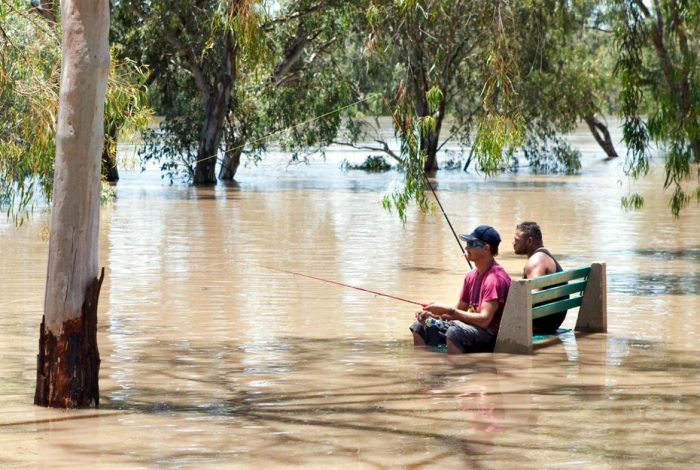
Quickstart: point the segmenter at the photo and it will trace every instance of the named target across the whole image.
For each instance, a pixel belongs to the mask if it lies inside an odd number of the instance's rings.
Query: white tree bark
[[[56,154],[46,290],[38,366],[36,403],[41,405],[68,407],[97,405],[96,384],[99,361],[94,332],[92,339],[85,342],[85,331],[96,330],[96,316],[86,325],[82,312],[92,310],[96,313],[99,285],[95,294],[92,288],[98,274],[98,239],[100,192],[100,173],[102,149],[105,94],[109,70],[109,0],[61,0],[62,40],[62,61],[56,143]],[[92,366],[85,366],[85,356],[93,357]],[[93,395],[85,399],[79,397],[85,393]]]
[[[109,0],[62,0],[61,5],[63,28],[62,48],[63,52],[57,128],[54,186],[45,303],[46,328],[58,335],[63,322],[80,316],[86,286],[99,275],[97,266],[101,158],[103,141],[104,105],[109,66]]]

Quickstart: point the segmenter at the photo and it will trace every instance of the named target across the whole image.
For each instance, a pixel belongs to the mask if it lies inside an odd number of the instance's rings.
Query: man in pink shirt
[[[472,233],[459,236],[468,243],[466,249],[468,258],[476,267],[466,275],[458,303],[455,307],[435,302],[430,304],[423,310],[416,313],[416,320],[410,328],[412,332],[415,346],[433,346],[446,345],[449,354],[458,354],[470,352],[493,352],[499,327],[511,280],[507,273],[493,258],[497,255],[501,237],[492,226],[480,225]],[[439,320],[426,323],[427,318],[434,318]]]

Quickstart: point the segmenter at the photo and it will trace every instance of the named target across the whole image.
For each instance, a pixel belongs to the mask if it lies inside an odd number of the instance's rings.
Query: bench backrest
[[[579,331],[602,332],[607,331],[606,273],[605,263],[594,263],[588,266],[530,279],[521,279],[512,282],[503,314],[496,344],[495,352],[532,354],[532,320],[580,306],[575,330]],[[567,299],[554,300],[577,293],[581,294]]]
[[[530,287],[532,291],[532,318],[535,319],[561,312],[581,305],[583,293],[587,284],[587,278],[590,272],[590,266],[568,270],[557,273],[542,276],[530,279]],[[552,301],[572,294],[581,294],[574,297],[554,302]]]

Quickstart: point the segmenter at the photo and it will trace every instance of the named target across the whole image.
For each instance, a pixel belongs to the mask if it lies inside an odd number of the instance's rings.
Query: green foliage
[[[154,114],[148,104],[147,90],[145,86],[146,76],[146,70],[131,59],[112,59],[109,79],[106,94],[104,113],[104,148],[111,155],[116,155],[117,142],[118,138],[131,139],[138,133],[147,128]],[[117,55],[112,47],[112,56]],[[126,166],[130,167],[135,165],[127,164]]]
[[[395,184],[383,201],[385,207],[396,211],[405,222],[407,205],[414,202],[424,211],[431,210],[429,200],[425,198],[425,171],[435,167],[443,121],[449,111],[456,119],[450,131],[454,139],[464,144],[475,138],[480,161],[487,170],[509,160],[509,151],[520,141],[522,121],[517,107],[518,65],[511,53],[514,45],[513,11],[510,2],[482,0],[432,2],[424,0],[385,0],[368,2],[366,13],[357,24],[357,32],[342,69],[359,96],[372,92],[381,92],[387,99],[384,107],[365,106],[347,121],[346,133],[351,143],[375,141],[380,144],[377,150],[386,152],[400,162],[399,168],[404,172],[402,184]],[[357,120],[351,118],[380,113],[386,115],[387,111],[391,114],[400,146],[400,155],[395,155],[381,136],[380,130],[365,119]],[[393,104],[388,104],[388,97],[393,97]]]
[[[4,207],[7,215],[13,217],[16,223],[21,223],[33,208],[36,195],[50,197],[53,183],[53,161],[55,154],[55,127],[58,99],[58,70],[60,47],[58,32],[46,25],[38,16],[34,17],[20,1],[0,2],[0,27],[3,40],[0,44],[0,56],[2,63],[0,70],[0,206]]]
[[[100,200],[103,205],[111,204],[116,198],[116,190],[115,186],[105,181],[101,181],[100,194]]]
[[[425,196],[426,180],[424,169],[426,154],[419,146],[421,136],[425,128],[420,117],[416,116],[414,105],[405,88],[401,88],[397,95],[397,99],[394,108],[390,110],[395,122],[395,133],[400,143],[400,153],[401,161],[399,167],[404,172],[402,184],[394,184],[387,194],[382,198],[382,206],[389,211],[395,209],[402,223],[406,224],[408,207],[413,201],[423,213],[434,211],[434,204]]]
[[[524,2],[486,1],[388,1],[369,1],[366,13],[358,22],[357,35],[348,50],[348,59],[342,69],[360,96],[373,91],[406,103],[393,105],[398,109],[411,107],[411,112],[395,111],[392,117],[403,150],[396,160],[405,161],[400,167],[416,173],[406,176],[403,185],[393,187],[384,204],[405,215],[405,204],[419,200],[423,169],[414,162],[430,162],[442,146],[438,143],[444,117],[449,113],[454,117],[449,139],[472,151],[467,160],[489,176],[513,167],[514,155],[522,154],[535,172],[575,173],[580,170],[580,154],[565,143],[560,136],[573,130],[582,118],[614,110],[616,89],[610,78],[613,63],[610,51],[610,36],[601,26],[608,20],[594,1],[566,2],[539,0]],[[378,113],[386,115],[389,105],[383,108],[367,105],[346,122],[346,136],[351,143],[377,141],[376,149],[394,156],[379,132],[365,116]],[[451,166],[456,168],[458,159],[451,158]]]
[[[644,199],[640,194],[634,193],[621,199],[621,205],[624,210],[629,211],[634,210],[638,210],[642,208],[644,203]]]
[[[515,149],[522,141],[522,117],[517,114],[513,117],[509,117],[499,114],[482,116],[477,129],[474,145],[474,152],[477,157],[480,169],[489,175],[505,170],[509,162],[504,155],[513,153]]]
[[[573,148],[562,138],[558,136],[548,136],[539,140],[537,135],[534,134],[529,136],[529,140],[527,144],[523,149],[523,153],[533,173],[540,174],[551,174],[558,173],[573,174],[578,172],[581,168],[580,159],[581,156],[579,151]]]
[[[153,162],[159,164],[164,177],[168,177],[172,183],[176,179],[181,179],[185,181],[191,181],[194,175],[194,169],[193,165],[196,160],[199,136],[199,126],[196,118],[197,113],[201,113],[201,108],[194,106],[191,110],[192,114],[183,116],[176,116],[162,121],[157,129],[145,129],[142,133],[142,145],[138,151],[141,161],[142,170],[146,169],[148,163]]]
[[[687,2],[675,0],[659,0],[650,5],[629,0],[613,0],[611,4],[614,17],[616,43],[618,54],[616,69],[622,88],[620,95],[624,120],[623,135],[628,148],[625,170],[633,180],[648,174],[651,159],[650,142],[654,142],[666,153],[664,189],[673,188],[669,204],[672,214],[677,217],[681,211],[693,198],[693,192],[687,192],[684,182],[692,179],[691,165],[700,163],[700,76],[697,72],[700,59],[700,50],[697,46],[700,40],[700,5],[696,2]],[[630,200],[631,196],[622,202],[624,207],[636,207]],[[696,184],[700,183],[700,172],[696,176]],[[642,117],[646,111],[646,122]]]
[[[31,9],[27,9],[27,3],[17,0],[0,1],[0,34],[5,39],[0,46],[2,62],[0,69],[0,206],[19,224],[41,201],[50,202],[53,186],[54,162],[56,150],[55,138],[58,101],[61,48],[60,40],[61,34],[60,25],[46,21]],[[108,83],[105,116],[106,145],[113,149],[116,144],[115,137],[121,133],[134,133],[145,125],[150,115],[145,99],[143,70],[131,61],[113,61]]]
[[[254,162],[260,159],[269,141],[276,141],[284,151],[292,152],[292,161],[305,160],[306,153],[330,144],[340,125],[341,114],[331,112],[341,103],[353,101],[347,83],[338,80],[334,69],[340,56],[334,53],[342,46],[343,31],[348,28],[349,8],[344,2],[324,1],[320,2],[302,1],[265,2],[209,0],[203,3],[191,0],[157,1],[122,0],[119,4],[115,18],[117,32],[115,36],[126,54],[136,56],[154,70],[157,100],[156,109],[166,117],[158,131],[149,132],[140,151],[143,162],[158,161],[166,176],[173,178],[180,176],[190,179],[197,159],[203,122],[209,118],[202,103],[202,86],[214,86],[225,72],[223,65],[227,54],[235,54],[236,61],[218,155],[234,156],[243,153]],[[194,55],[173,49],[172,44],[178,42]],[[205,83],[197,80],[193,70],[200,71]],[[177,11],[192,11],[192,15],[180,16]]]
[[[555,172],[576,173],[580,168],[580,155],[562,141],[561,136],[574,130],[581,120],[616,111],[617,104],[615,99],[618,89],[612,77],[613,62],[611,33],[607,32],[609,20],[600,9],[597,2],[585,1],[567,3],[542,0],[535,0],[517,8],[517,23],[520,28],[521,36],[515,47],[522,74],[518,98],[523,121],[522,150],[534,172]]]
[[[345,158],[341,163],[341,168],[343,171],[356,170],[361,170],[369,172],[385,172],[391,170],[392,166],[386,161],[384,157],[380,155],[368,156],[362,164],[357,165],[351,164]]]
[[[440,88],[436,85],[434,85],[425,93],[428,105],[428,113],[432,114],[438,111],[439,103],[444,100],[444,94]]]

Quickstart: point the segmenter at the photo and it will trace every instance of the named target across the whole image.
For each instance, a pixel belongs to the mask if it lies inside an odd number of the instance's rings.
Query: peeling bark
[[[65,321],[62,326],[61,333],[57,336],[50,330],[46,328],[45,315],[42,320],[40,333],[39,350],[37,357],[37,378],[34,404],[45,407],[68,408],[76,408],[99,407],[99,386],[98,382],[100,362],[97,340],[97,311],[99,295],[104,277],[104,267],[99,278],[97,278],[87,287],[81,316]]]

